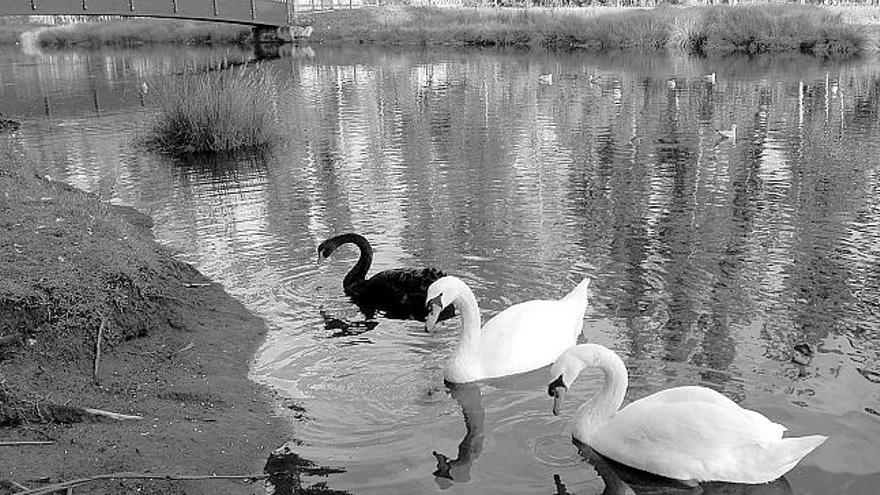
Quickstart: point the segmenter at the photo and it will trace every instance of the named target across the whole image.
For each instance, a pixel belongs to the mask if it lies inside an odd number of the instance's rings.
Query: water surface
[[[593,277],[593,299],[585,324],[586,340],[607,344],[624,358],[631,373],[629,401],[673,385],[708,385],[788,426],[791,435],[823,433],[831,438],[779,482],[759,487],[706,486],[703,493],[870,494],[880,482],[880,304],[880,209],[878,202],[880,139],[880,60],[840,63],[788,58],[702,60],[686,58],[508,52],[314,47],[269,63],[283,81],[275,98],[286,141],[270,154],[220,159],[174,160],[136,148],[153,110],[137,91],[144,79],[154,85],[185,70],[249,57],[242,52],[177,50],[31,54],[0,52],[0,103],[4,114],[24,117],[15,142],[56,178],[153,215],[157,237],[268,320],[271,332],[253,361],[253,379],[271,385],[305,409],[278,440],[296,439],[303,457],[344,471],[325,480],[331,487],[356,493],[564,493],[623,493],[626,478],[569,441],[569,421],[579,402],[601,385],[596,373],[577,381],[561,418],[551,416],[547,369],[451,391],[442,383],[442,367],[456,340],[454,320],[429,336],[420,323],[384,319],[362,334],[326,326],[324,317],[356,321],[362,318],[341,291],[341,279],[358,256],[353,247],[341,248],[321,269],[315,266],[315,246],[337,232],[358,231],[370,239],[376,251],[373,270],[405,266],[438,266],[465,279],[477,295],[485,319],[519,300],[561,297],[584,276]],[[806,365],[792,363],[793,347],[807,343],[816,353]],[[722,139],[716,131],[736,124],[736,140]],[[701,76],[716,72],[714,84]]]

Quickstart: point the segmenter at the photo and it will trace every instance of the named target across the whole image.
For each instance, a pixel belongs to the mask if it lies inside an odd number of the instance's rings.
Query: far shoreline
[[[297,44],[334,44],[484,46],[600,51],[633,50],[647,52],[673,51],[701,55],[780,53],[804,53],[820,57],[847,58],[880,50],[880,6],[818,6],[768,3],[726,6],[590,7],[568,8],[446,7],[381,6],[295,14],[295,24],[314,27],[310,38],[297,40]],[[130,47],[157,44],[193,46],[230,45],[253,45],[253,37],[249,27],[196,21],[132,18],[49,27],[39,34],[41,48],[95,48],[103,46]],[[0,43],[14,42],[14,33],[22,31],[20,24],[0,24]]]

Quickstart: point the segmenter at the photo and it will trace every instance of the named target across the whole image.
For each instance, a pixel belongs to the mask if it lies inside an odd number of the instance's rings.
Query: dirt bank
[[[272,451],[291,439],[289,422],[275,413],[283,402],[247,379],[249,361],[267,331],[264,324],[218,286],[187,265],[177,261],[151,238],[150,219],[130,209],[109,206],[95,197],[43,177],[38,168],[0,142],[0,288],[0,441],[0,480],[0,494],[14,492],[16,483],[33,489],[76,478],[118,472],[199,475],[261,475]],[[76,488],[73,493],[266,493],[265,481],[246,483],[240,480],[106,480]],[[294,456],[272,462],[287,472],[275,493],[325,491],[321,485],[299,491],[298,472],[324,472]],[[95,420],[66,414],[57,406],[79,406],[144,417],[139,420]],[[2,445],[25,441],[52,442],[44,445]]]

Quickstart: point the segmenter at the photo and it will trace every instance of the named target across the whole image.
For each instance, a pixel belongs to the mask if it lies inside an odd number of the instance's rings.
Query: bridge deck
[[[137,16],[205,20],[262,26],[284,26],[288,24],[288,4],[286,0],[3,0],[0,6],[0,15],[106,15]]]

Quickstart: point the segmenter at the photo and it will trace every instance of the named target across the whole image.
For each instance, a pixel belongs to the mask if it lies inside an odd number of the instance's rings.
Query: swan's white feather
[[[550,364],[565,350],[576,343],[583,325],[583,312],[578,306],[561,301],[535,300],[511,306],[488,321],[481,330],[478,354],[482,372],[488,377],[504,376],[533,370]]]

